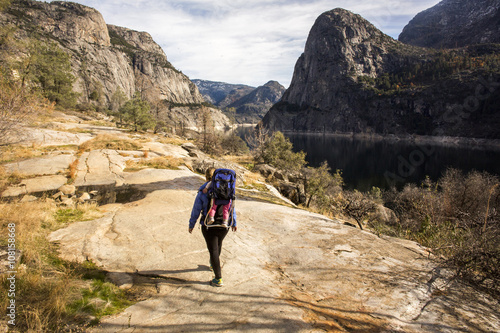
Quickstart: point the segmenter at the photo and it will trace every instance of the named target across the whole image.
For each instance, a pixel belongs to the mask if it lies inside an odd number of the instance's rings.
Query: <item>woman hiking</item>
[[[214,279],[210,282],[212,286],[221,287],[223,286],[222,275],[220,261],[220,256],[222,248],[222,243],[230,228],[220,227],[207,227],[205,221],[210,208],[210,199],[207,193],[203,191],[212,179],[215,168],[208,168],[205,173],[206,181],[199,189],[193,206],[189,223],[189,232],[191,234],[201,213],[200,225],[210,256],[210,263],[215,275]],[[236,215],[233,208],[232,216],[229,220],[228,226],[235,232],[237,231],[236,220]]]

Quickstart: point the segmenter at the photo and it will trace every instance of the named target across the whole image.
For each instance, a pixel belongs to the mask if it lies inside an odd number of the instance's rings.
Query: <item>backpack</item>
[[[209,212],[215,203],[217,208],[213,223],[209,225],[205,222],[206,227],[222,227],[223,218],[222,214],[223,206],[229,204],[231,200],[231,206],[229,210],[229,225],[232,224],[234,206],[236,182],[236,174],[234,170],[228,169],[216,169],[212,177],[211,184],[208,190],[208,195],[210,199]]]

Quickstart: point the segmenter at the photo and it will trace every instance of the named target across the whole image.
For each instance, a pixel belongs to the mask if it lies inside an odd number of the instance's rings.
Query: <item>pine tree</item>
[[[154,128],[155,124],[153,117],[149,114],[150,106],[148,102],[141,99],[139,93],[136,93],[132,99],[128,101],[120,108],[120,112],[122,115],[125,122],[131,123],[134,128],[134,131],[138,131],[138,129],[146,130],[149,129]]]
[[[43,96],[61,106],[68,108],[75,106],[77,94],[72,91],[72,86],[75,78],[71,73],[71,65],[69,55],[59,48],[56,43],[46,43],[36,41],[29,47],[30,55],[26,61],[23,70],[23,81],[26,85],[29,81],[39,87]]]

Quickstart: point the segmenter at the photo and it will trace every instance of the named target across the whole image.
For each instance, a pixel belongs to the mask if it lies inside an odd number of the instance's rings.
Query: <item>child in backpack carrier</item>
[[[226,227],[228,226],[229,220],[229,211],[231,207],[232,201],[230,199],[228,204],[223,205],[222,209],[223,219],[222,225]],[[218,207],[219,206],[215,204],[215,200],[208,214],[209,218],[207,224],[210,225],[214,222],[215,215]],[[211,181],[207,183],[207,184],[203,190],[203,193],[207,193],[212,183]]]

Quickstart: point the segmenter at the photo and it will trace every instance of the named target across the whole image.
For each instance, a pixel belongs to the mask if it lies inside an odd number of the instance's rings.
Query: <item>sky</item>
[[[396,39],[406,24],[418,13],[437,4],[441,0],[409,0],[405,1],[387,0],[72,0],[76,2],[97,9],[103,16],[106,23],[150,33],[154,40],[161,46],[172,65],[192,79],[199,79],[237,84],[245,84],[255,87],[262,85],[271,80],[279,81],[285,88],[289,86],[296,61],[303,52],[308,34],[317,17],[324,12],[340,7],[361,15],[386,34]]]

